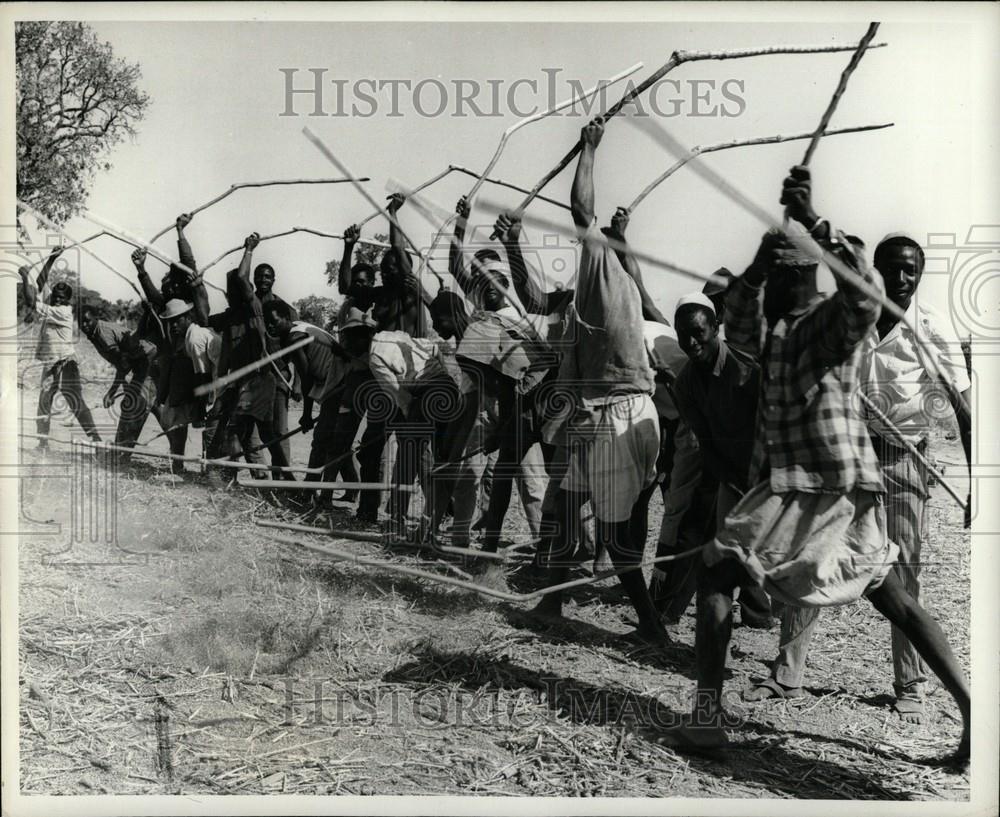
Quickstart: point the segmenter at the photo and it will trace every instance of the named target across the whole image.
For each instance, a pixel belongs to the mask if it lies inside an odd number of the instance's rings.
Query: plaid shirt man
[[[837,293],[827,297],[819,296],[811,303],[780,318],[762,340],[762,312],[759,287],[752,286],[741,276],[732,283],[726,297],[725,323],[727,343],[762,360],[762,385],[757,417],[757,433],[750,471],[751,486],[767,478],[773,492],[844,493],[856,488],[884,493],[884,485],[863,415],[859,412],[855,394],[861,383],[861,358],[865,339],[875,325],[881,311],[881,302],[837,278]],[[882,290],[881,281],[856,253],[841,233],[830,230],[830,239],[820,243],[872,288]]]

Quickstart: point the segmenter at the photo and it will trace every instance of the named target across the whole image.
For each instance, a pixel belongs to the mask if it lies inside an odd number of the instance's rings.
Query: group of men
[[[625,238],[629,213],[620,208],[605,229],[596,228],[593,167],[604,129],[600,118],[584,126],[570,203],[580,245],[580,263],[572,285],[547,291],[520,251],[520,220],[506,212],[495,223],[502,247],[478,247],[467,262],[465,240],[470,203],[459,200],[449,270],[458,290],[427,291],[397,225],[403,195],[389,197],[390,244],[378,267],[353,260],[361,230],[347,228],[338,284],[344,303],[330,330],[300,321],[293,307],[274,294],[275,271],[269,264],[252,265],[258,234],[247,236],[241,261],[226,277],[226,309],[213,313],[184,231],[191,217],[177,218],[178,255],[157,289],[145,269],[145,250],[132,254],[148,307],[136,330],[125,331],[84,308],[79,319],[84,332],[117,372],[105,406],[123,385],[128,397],[116,437],[124,460],[152,411],[177,455],[184,455],[188,427],[204,427],[204,459],[258,462],[266,446],[274,476],[294,480],[287,444],[289,400],[302,400],[298,430],[313,433],[306,480],[341,484],[363,522],[380,520],[385,442],[397,441],[386,515],[391,532],[434,547],[450,513],[452,546],[468,549],[480,493],[488,486],[488,503],[481,512],[482,550],[497,551],[515,480],[535,546],[531,570],[545,586],[564,582],[573,566],[605,552],[617,569],[639,566],[645,551],[650,496],[659,486],[665,503],[656,556],[674,557],[658,564],[648,585],[639,568],[619,574],[639,621],[636,637],[660,645],[697,594],[696,654],[697,694],[692,728],[679,730],[678,740],[698,749],[723,743],[722,687],[736,592],[745,626],[772,628],[780,617],[778,653],[771,676],[745,694],[748,699],[800,697],[808,645],[822,609],[866,597],[891,623],[897,711],[905,721],[920,722],[929,667],[952,695],[966,724],[957,757],[967,757],[970,704],[965,678],[939,626],[918,604],[927,494],[928,402],[943,392],[953,404],[968,460],[970,454],[969,374],[954,355],[959,345],[947,322],[914,298],[925,263],[919,243],[903,233],[888,236],[876,246],[871,268],[861,239],[843,234],[814,211],[809,170],[793,167],[780,196],[788,216],[809,234],[806,242],[771,230],[742,276],[720,269],[703,289],[680,298],[671,322],[656,308]],[[44,440],[54,392],[68,394],[82,428],[98,440],[73,361],[71,291],[46,285],[55,252],[35,282],[23,271],[26,300],[42,322],[39,355],[45,367],[37,430]],[[416,530],[407,528],[411,491],[418,478],[425,502]],[[820,256],[836,273],[836,292],[826,295],[816,288]],[[547,594],[534,611],[541,616],[562,615],[562,593]],[[243,368],[247,374],[201,398],[194,391]],[[328,487],[313,494],[317,513],[333,508]],[[306,339],[310,342],[275,360],[271,356]],[[594,530],[590,541],[584,508],[589,502]],[[868,412],[869,401],[878,405],[886,421]]]

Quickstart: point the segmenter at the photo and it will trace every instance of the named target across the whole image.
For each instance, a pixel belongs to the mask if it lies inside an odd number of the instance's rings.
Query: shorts
[[[568,491],[589,494],[597,520],[608,523],[624,522],[630,518],[634,504],[643,490],[655,481],[660,440],[657,410],[648,394],[634,394],[604,405],[590,407],[576,414],[565,429],[570,452],[569,465],[561,487]]]

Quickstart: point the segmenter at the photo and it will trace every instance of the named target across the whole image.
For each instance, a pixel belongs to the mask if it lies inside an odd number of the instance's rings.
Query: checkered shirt
[[[757,431],[750,471],[751,486],[767,478],[773,492],[844,493],[856,488],[877,492],[885,491],[879,465],[856,394],[861,382],[860,367],[865,338],[875,325],[881,312],[881,302],[837,278],[837,292],[830,296],[819,296],[804,308],[786,314],[763,336],[760,288],[749,285],[742,275],[730,286],[726,297],[725,328],[729,346],[754,354],[762,363],[762,385],[757,413]],[[857,255],[841,233],[830,231],[831,238],[821,244],[872,287],[882,290],[881,280]]]

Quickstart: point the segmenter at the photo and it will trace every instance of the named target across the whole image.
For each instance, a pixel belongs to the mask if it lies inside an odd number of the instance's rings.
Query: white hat
[[[159,316],[163,319],[168,320],[177,317],[190,311],[193,309],[193,305],[180,299],[175,298],[169,300],[165,306],[165,311]]]
[[[339,327],[341,331],[357,328],[364,328],[373,330],[378,328],[377,324],[369,313],[356,307],[351,307],[348,311],[343,324]]]
[[[697,305],[705,308],[711,312],[713,316],[716,315],[715,308],[709,297],[699,290],[685,295],[679,299],[675,308],[675,318],[678,311],[683,307],[689,305]]]

